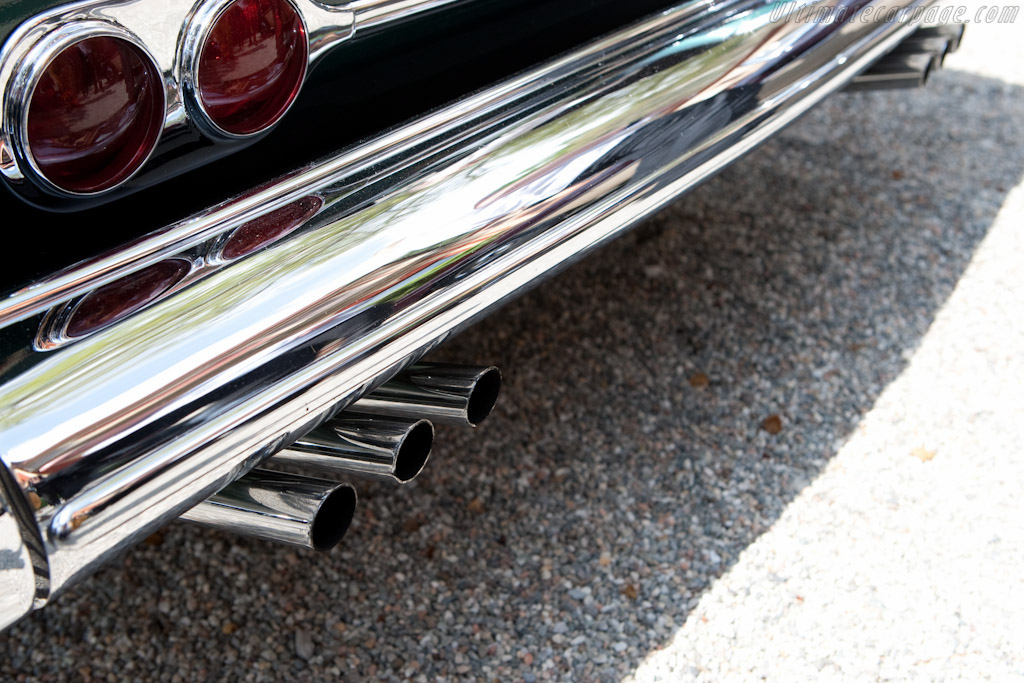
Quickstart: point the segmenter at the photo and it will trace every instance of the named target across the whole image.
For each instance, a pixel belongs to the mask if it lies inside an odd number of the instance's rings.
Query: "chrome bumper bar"
[[[447,337],[564,265],[617,234],[741,156],[848,81],[913,30],[913,23],[876,21],[865,15],[887,0],[854,0],[842,22],[789,21],[793,3],[754,2],[688,2],[260,189],[12,294],[0,303],[0,419],[3,554],[0,569],[0,624],[12,623],[31,603],[38,607],[101,562],[183,513],[405,367]],[[76,340],[45,332],[52,321],[90,291],[171,256],[190,263],[187,279],[127,318]],[[232,229],[314,195],[321,207],[295,229],[262,250],[231,261],[220,249]],[[922,2],[901,0],[895,4],[912,10]],[[795,3],[835,8],[831,1]]]

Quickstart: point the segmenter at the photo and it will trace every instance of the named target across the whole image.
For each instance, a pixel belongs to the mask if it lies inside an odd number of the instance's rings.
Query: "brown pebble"
[[[783,428],[781,417],[777,414],[772,414],[763,420],[761,425],[762,429],[770,434],[775,435],[780,433]]]
[[[697,372],[689,377],[689,383],[693,388],[702,389],[708,387],[710,383],[709,377],[704,372]]]

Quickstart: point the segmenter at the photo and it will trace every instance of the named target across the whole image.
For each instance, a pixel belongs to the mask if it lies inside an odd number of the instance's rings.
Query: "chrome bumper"
[[[875,21],[864,16],[886,0],[850,2],[844,22],[791,22],[793,3],[745,2],[683,4],[446,108],[92,261],[15,292],[0,304],[0,436],[5,510],[0,515],[0,592],[0,625],[9,624],[103,562],[214,493],[474,320],[591,249],[614,236],[738,158],[852,78],[915,28],[911,23]],[[46,336],[47,321],[91,290],[171,256],[193,264],[187,280],[133,315],[81,339]],[[296,229],[257,253],[230,262],[219,253],[224,237],[239,225],[314,194],[323,206]],[[912,9],[926,2],[900,0],[896,5]],[[796,5],[836,7],[831,1]]]

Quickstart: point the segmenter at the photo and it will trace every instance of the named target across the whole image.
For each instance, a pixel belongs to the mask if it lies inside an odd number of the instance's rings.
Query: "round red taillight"
[[[304,24],[297,10],[286,0],[234,0],[219,14],[200,50],[196,78],[196,90],[203,109],[213,124],[228,134],[243,136],[255,134],[274,124],[286,112],[298,93],[304,79],[308,61],[308,46]]]
[[[143,50],[124,39],[110,36],[97,36],[79,40],[56,54],[44,68],[29,99],[25,130],[27,154],[40,174],[56,187],[69,192],[82,194],[103,192],[125,181],[143,165],[157,144],[164,121],[164,89],[158,68]]]
[[[191,271],[191,264],[183,259],[173,258],[154,264],[101,287],[87,294],[73,310],[65,327],[66,336],[73,338],[81,337],[119,320],[144,307],[182,280]]]

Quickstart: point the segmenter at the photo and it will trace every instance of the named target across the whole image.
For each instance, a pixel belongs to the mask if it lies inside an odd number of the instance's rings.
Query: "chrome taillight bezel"
[[[50,192],[64,197],[87,197],[108,193],[128,182],[139,173],[158,148],[165,124],[161,128],[143,159],[135,168],[113,185],[93,192],[80,192],[63,187],[51,180],[37,162],[32,150],[28,131],[30,103],[42,76],[53,60],[64,50],[86,39],[104,37],[120,39],[132,45],[148,60],[159,84],[160,110],[167,111],[167,89],[156,58],[139,38],[122,26],[98,20],[76,22],[56,28],[36,42],[25,54],[17,69],[17,77],[10,82],[4,93],[3,108],[4,138],[10,142],[14,156],[35,182]]]
[[[212,0],[199,5],[189,19],[185,29],[180,51],[180,86],[189,115],[194,122],[209,138],[225,140],[247,140],[261,136],[276,125],[294,105],[309,72],[312,59],[312,49],[309,24],[302,7],[293,0],[282,0],[294,9],[302,25],[306,42],[306,62],[299,87],[289,103],[274,120],[263,128],[252,133],[240,134],[223,129],[208,112],[199,91],[199,70],[203,49],[215,26],[226,10],[238,0]]]

